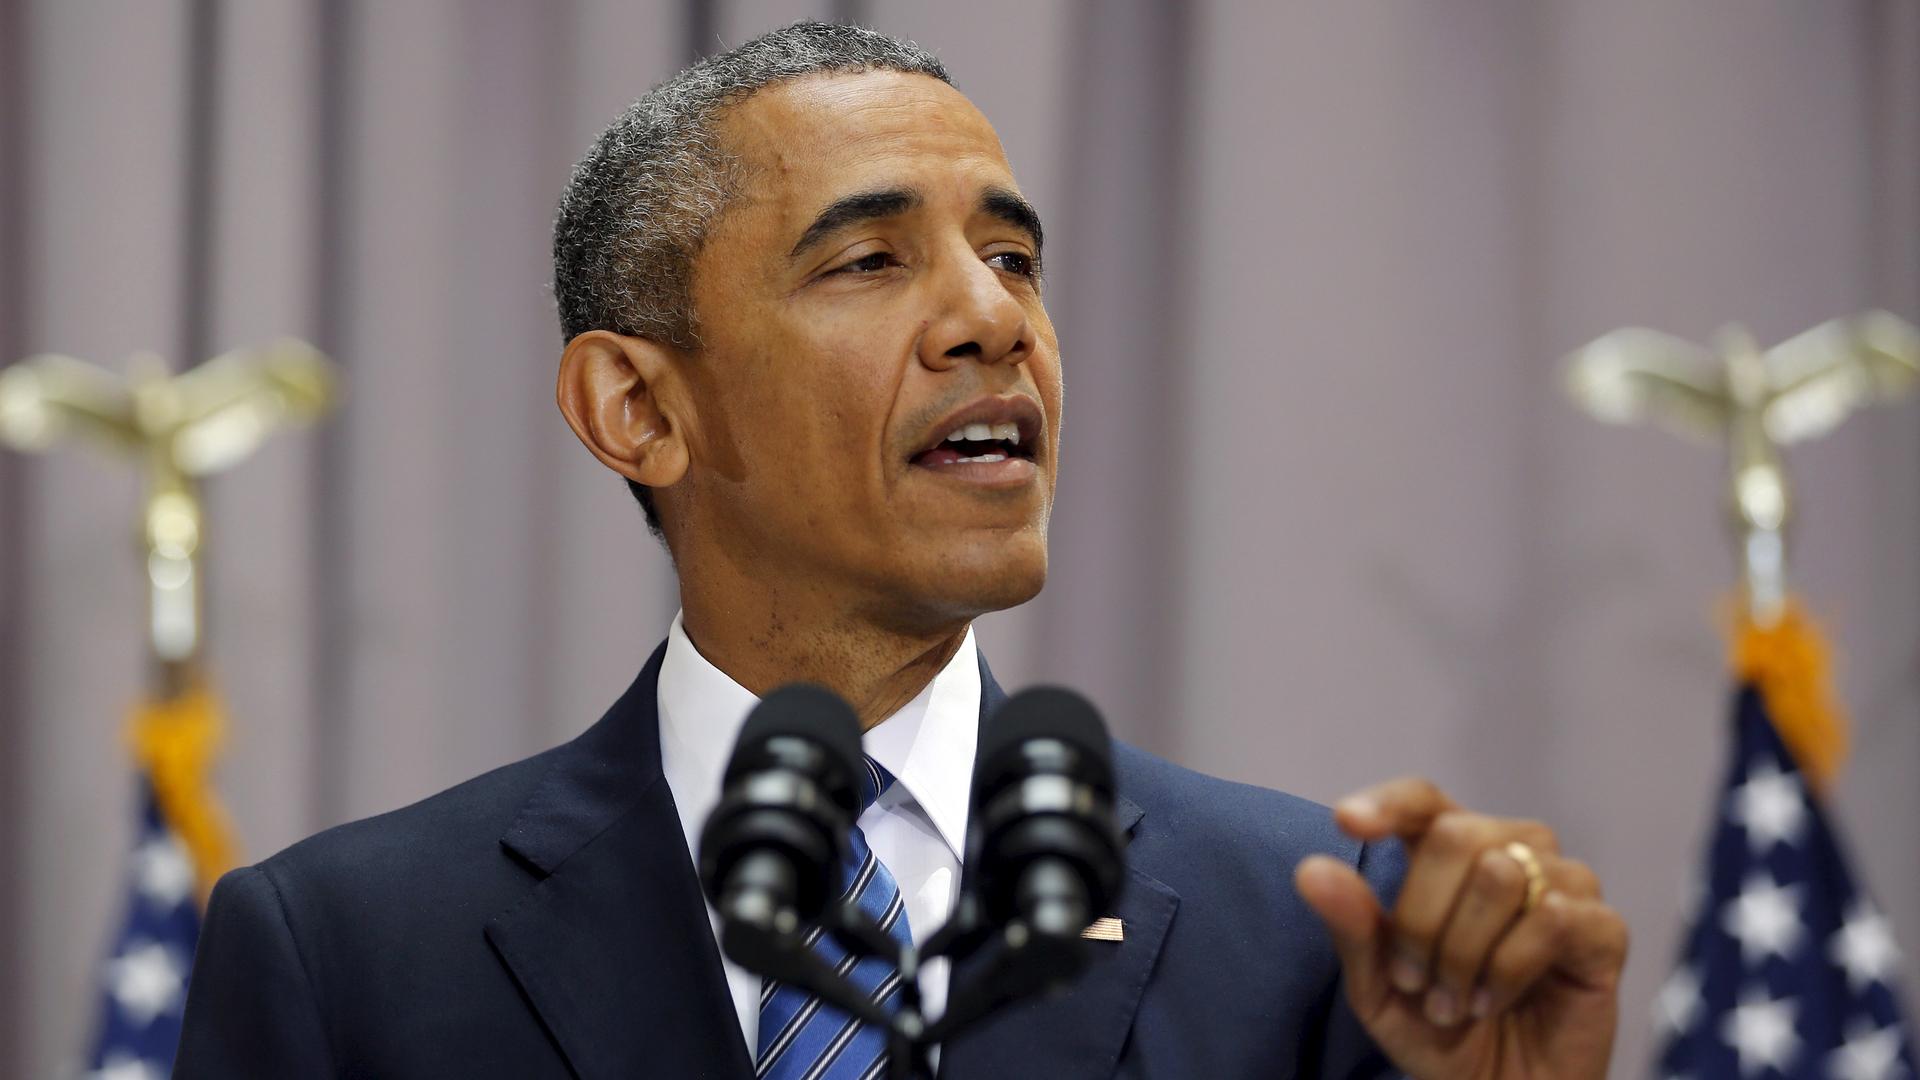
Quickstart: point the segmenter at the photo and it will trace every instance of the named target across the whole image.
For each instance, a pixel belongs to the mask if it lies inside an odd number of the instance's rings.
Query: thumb
[[[1344,971],[1351,1000],[1358,1015],[1370,1015],[1391,992],[1386,973],[1384,920],[1381,905],[1364,879],[1349,865],[1331,856],[1315,855],[1300,861],[1294,876],[1296,890],[1327,926]]]

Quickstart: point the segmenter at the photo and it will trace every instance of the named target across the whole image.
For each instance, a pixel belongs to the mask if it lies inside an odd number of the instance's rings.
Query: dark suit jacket
[[[656,684],[662,649],[601,721],[570,743],[492,772],[403,810],[333,829],[223,878],[213,892],[196,959],[175,1078],[442,1077],[749,1080],[753,1075],[675,806],[660,769]],[[1128,834],[1128,879],[1114,913],[1124,921],[1124,943],[1104,944],[1085,977],[1062,996],[1016,1005],[943,1049],[943,1078],[1086,1080],[1111,1077],[1339,1077],[1375,1075],[1385,1068],[1346,1007],[1329,938],[1291,888],[1291,869],[1306,853],[1331,852],[1355,864],[1389,897],[1403,869],[1399,848],[1363,846],[1338,833],[1327,809],[1286,795],[1205,777],[1123,744],[1114,746],[1121,824]],[[1005,699],[983,664],[983,714]]]

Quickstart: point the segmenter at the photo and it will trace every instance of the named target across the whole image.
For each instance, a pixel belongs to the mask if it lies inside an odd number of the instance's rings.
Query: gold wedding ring
[[[1525,843],[1516,840],[1508,842],[1502,850],[1520,865],[1526,877],[1526,894],[1522,913],[1533,911],[1546,891],[1547,883],[1545,871],[1535,851]]]

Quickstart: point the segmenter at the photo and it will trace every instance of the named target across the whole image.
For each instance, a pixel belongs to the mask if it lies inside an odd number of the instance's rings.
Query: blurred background
[[[1769,342],[1873,305],[1920,319],[1920,6],[1907,2],[1308,2],[660,0],[321,2],[0,0],[0,363],[52,349],[117,367],[142,348],[183,363],[290,332],[315,342],[344,366],[344,407],[210,484],[210,657],[232,715],[221,785],[250,862],[324,826],[389,809],[572,736],[599,717],[655,646],[677,606],[671,573],[620,482],[579,448],[550,402],[559,339],[548,286],[550,217],[572,162],[624,104],[691,59],[802,16],[855,20],[930,46],[994,123],[1049,232],[1049,293],[1071,392],[1050,586],[1038,601],[984,622],[981,643],[1005,685],[1060,681],[1090,692],[1123,735],[1196,768],[1328,800],[1364,782],[1421,771],[1479,809],[1547,818],[1599,870],[1636,934],[1616,1073],[1642,1074],[1652,1038],[1647,1003],[1670,968],[1726,751],[1728,684],[1718,618],[1735,573],[1723,521],[1721,457],[1650,429],[1601,428],[1564,400],[1558,358],[1616,325],[1643,324],[1698,339],[1734,319]],[[144,686],[143,583],[134,535],[139,476],[126,464],[71,450],[0,463],[0,1075],[71,1076],[96,1015],[98,967],[121,904],[135,793],[121,731]],[[1802,501],[1792,578],[1844,651],[1839,681],[1856,729],[1835,809],[1860,872],[1912,952],[1920,938],[1920,402],[1867,413],[1789,459]]]

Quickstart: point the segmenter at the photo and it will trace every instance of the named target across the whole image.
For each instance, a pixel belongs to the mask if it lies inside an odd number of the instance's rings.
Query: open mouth
[[[1024,445],[1018,425],[1012,422],[994,424],[972,423],[955,430],[937,445],[912,457],[912,464],[933,467],[963,464],[994,464],[1012,459],[1033,460],[1031,444]]]

